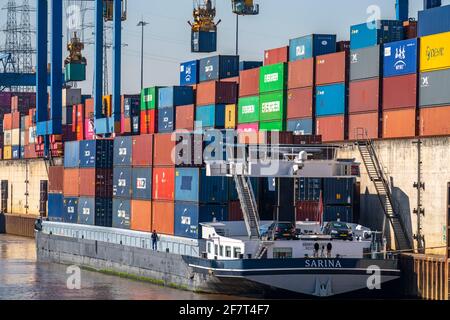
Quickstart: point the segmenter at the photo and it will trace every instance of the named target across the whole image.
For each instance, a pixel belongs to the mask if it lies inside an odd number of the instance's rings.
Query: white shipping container
[[[20,145],[20,129],[14,129],[10,130],[12,131],[12,136],[11,141],[12,139],[12,145]]]
[[[25,137],[26,131],[24,130],[22,131],[21,129],[20,134],[20,144],[21,146],[25,146]]]
[[[62,96],[62,106],[72,106],[77,104],[81,104],[81,89],[63,89]]]
[[[35,144],[36,142],[36,127],[34,126],[29,128],[29,144]]]
[[[11,146],[12,144],[12,130],[5,130],[4,133],[4,145],[7,146]]]

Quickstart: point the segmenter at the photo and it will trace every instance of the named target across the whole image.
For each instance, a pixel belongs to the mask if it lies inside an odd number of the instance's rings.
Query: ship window
[[[239,257],[241,253],[241,249],[238,247],[234,247],[234,253],[233,251],[234,255],[233,253],[234,258],[239,258]]]
[[[211,252],[211,242],[208,242],[207,246],[207,250],[210,255]]]
[[[276,259],[287,259],[292,258],[292,248],[274,248],[273,251],[273,258]]]
[[[218,253],[218,245],[215,245],[215,253],[214,253],[217,257]]]
[[[222,245],[218,248],[220,249],[220,254],[218,255],[223,256],[224,256],[223,250],[223,246]]]
[[[227,258],[231,258],[231,248],[230,246],[226,246],[225,249],[225,255]]]

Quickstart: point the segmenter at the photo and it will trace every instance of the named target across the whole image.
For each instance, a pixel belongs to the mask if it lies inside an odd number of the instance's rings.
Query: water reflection
[[[156,286],[146,283],[119,278],[85,270],[81,270],[81,290],[68,290],[66,283],[69,275],[65,273],[67,267],[59,264],[41,263],[36,262],[35,244],[33,239],[24,238],[7,235],[0,235],[0,300],[11,299],[32,299],[39,300],[80,299],[93,300],[97,299],[106,300],[121,299],[144,300],[189,300],[212,299],[236,299],[236,297],[213,295],[204,295]]]

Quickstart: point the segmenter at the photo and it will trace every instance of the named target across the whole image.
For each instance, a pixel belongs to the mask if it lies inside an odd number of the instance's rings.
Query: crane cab
[[[259,6],[258,4],[254,4],[254,0],[232,0],[232,7],[233,13],[237,14],[238,15],[258,15],[259,13]]]
[[[114,0],[103,0],[103,16],[105,21],[113,21],[114,5]],[[124,21],[127,19],[127,0],[121,0],[121,8],[122,6],[121,15],[121,20]]]
[[[197,53],[209,53],[217,50],[217,24],[214,20],[216,15],[216,0],[193,0],[193,13],[194,21],[189,23],[191,27],[191,51]]]

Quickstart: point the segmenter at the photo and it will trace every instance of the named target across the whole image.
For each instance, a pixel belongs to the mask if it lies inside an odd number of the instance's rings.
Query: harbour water
[[[67,266],[57,264],[41,263],[36,261],[35,243],[33,239],[0,234],[0,300],[123,300],[207,300],[212,299],[217,300],[238,299],[238,297],[215,295],[198,294],[154,285],[148,283],[136,281],[85,270],[81,270],[80,277],[80,289],[68,289],[67,282],[72,273],[67,273]]]

